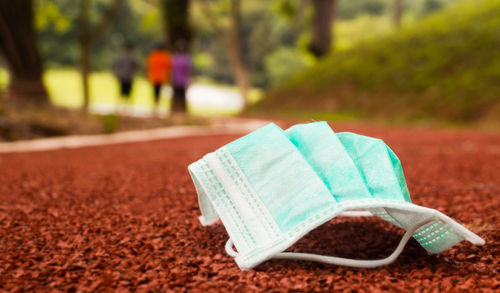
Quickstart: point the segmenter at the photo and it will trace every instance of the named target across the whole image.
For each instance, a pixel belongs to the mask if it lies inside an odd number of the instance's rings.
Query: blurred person
[[[169,53],[161,43],[147,56],[147,66],[148,78],[153,86],[154,96],[154,115],[157,116],[158,114],[158,107],[162,86],[169,81],[171,68],[171,57]]]
[[[171,108],[173,112],[180,112],[184,113],[187,111],[186,94],[187,88],[189,85],[192,66],[191,58],[188,52],[186,41],[180,40],[175,45],[176,50],[172,57],[173,61],[172,72],[172,79],[173,95]]]
[[[114,61],[112,67],[114,73],[119,82],[120,86],[120,98],[124,98],[127,103],[130,99],[130,94],[132,89],[133,79],[134,75],[138,68],[138,65],[134,56],[134,46],[131,44],[126,44],[124,54]]]

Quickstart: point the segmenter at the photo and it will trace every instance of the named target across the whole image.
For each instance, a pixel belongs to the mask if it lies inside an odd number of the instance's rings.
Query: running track
[[[27,153],[0,154],[0,291],[58,291],[81,292],[112,291],[229,291],[362,291],[389,290],[410,291],[500,291],[500,135],[469,131],[392,128],[349,125],[336,125],[335,131],[347,130],[384,139],[401,159],[414,203],[438,209],[463,224],[486,240],[486,246],[476,247],[464,242],[439,255],[429,255],[412,239],[398,260],[390,266],[376,269],[355,269],[304,262],[277,260],[269,261],[250,271],[240,271],[232,259],[225,254],[224,246],[227,236],[222,224],[202,228],[197,219],[199,213],[196,194],[186,169],[186,165],[238,137],[234,135],[218,135],[169,139],[145,142]],[[390,254],[399,241],[402,231],[374,218],[336,218],[312,232],[293,246],[291,250],[355,258],[381,258]]]

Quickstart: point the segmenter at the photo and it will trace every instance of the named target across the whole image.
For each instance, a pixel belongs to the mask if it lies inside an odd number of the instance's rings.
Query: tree
[[[162,0],[161,7],[163,13],[164,31],[167,48],[172,51],[183,51],[184,54],[189,51],[192,37],[192,30],[189,23],[189,14],[190,0]],[[185,92],[182,98],[173,98],[171,108],[173,112],[187,112]]]
[[[334,19],[336,4],[337,0],[313,0],[314,13],[313,26],[313,32],[312,41],[309,48],[312,54],[319,58],[327,54],[333,46],[332,35],[332,23]]]
[[[399,28],[401,25],[402,16],[404,7],[403,6],[403,0],[394,0],[393,15],[393,21],[396,28]]]
[[[161,4],[161,8],[163,13],[163,19],[164,31],[167,48],[170,50],[174,50],[176,45],[179,41],[186,42],[190,43],[192,36],[192,32],[189,21],[189,14],[190,0],[162,0]]]
[[[15,1],[0,1],[0,52],[5,58],[11,77],[11,82],[9,86],[10,95],[15,98],[40,103],[48,103],[48,95],[42,79],[43,69],[43,64],[38,49],[33,20],[33,4],[32,0],[17,0]]]
[[[80,69],[82,80],[84,104],[83,105],[84,110],[87,110],[89,105],[89,91],[88,78],[90,70],[91,54],[91,49],[95,42],[102,34],[114,17],[122,0],[114,0],[106,12],[101,18],[98,24],[92,29],[90,28],[89,13],[91,0],[80,0],[80,5],[79,10],[80,14],[79,21],[79,38],[78,38],[80,49]]]
[[[217,21],[217,16],[214,14],[212,9],[208,0],[205,0],[203,11],[206,17],[209,21],[212,27],[216,32],[220,40],[225,46],[228,53],[234,75],[242,96],[245,106],[247,102],[247,94],[249,89],[248,74],[247,67],[243,59],[242,49],[241,28],[241,0],[231,0],[230,15],[230,20],[231,28],[227,31],[223,30]]]

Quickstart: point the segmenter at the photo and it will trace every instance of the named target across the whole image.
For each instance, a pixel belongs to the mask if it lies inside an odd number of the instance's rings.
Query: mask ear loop
[[[279,259],[286,259],[299,260],[312,261],[342,266],[362,268],[374,268],[380,266],[387,265],[395,261],[402,252],[407,242],[418,228],[434,220],[433,217],[417,224],[410,229],[406,231],[400,242],[391,255],[383,259],[377,260],[356,260],[352,259],[328,256],[306,253],[284,252],[275,254],[272,258]],[[233,257],[239,256],[237,252],[233,250],[233,243],[230,237],[225,246],[226,252]]]
[[[225,249],[227,254],[233,257],[237,257],[239,254],[233,248],[233,242],[231,238],[229,238],[226,243],[225,245]]]

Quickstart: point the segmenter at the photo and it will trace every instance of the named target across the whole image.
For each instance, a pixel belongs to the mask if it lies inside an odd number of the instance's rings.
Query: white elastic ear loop
[[[402,252],[407,242],[418,228],[434,220],[431,218],[417,224],[410,229],[406,231],[400,242],[392,254],[386,258],[378,260],[358,260],[336,257],[305,253],[286,252],[278,253],[272,257],[274,258],[279,259],[287,259],[312,261],[336,265],[363,268],[374,268],[380,266],[387,265],[395,261]],[[239,256],[237,252],[233,250],[233,243],[231,239],[228,239],[225,246],[226,251],[229,255],[234,257]]]
[[[225,249],[228,255],[232,256],[233,257],[237,257],[239,254],[234,250],[233,249],[233,242],[231,238],[229,238],[226,243],[225,245]]]

